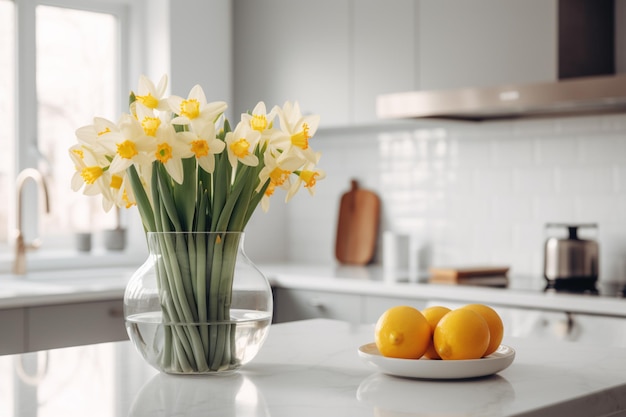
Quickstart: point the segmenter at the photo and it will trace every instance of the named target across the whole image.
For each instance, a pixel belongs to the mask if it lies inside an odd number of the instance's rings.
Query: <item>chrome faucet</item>
[[[16,234],[16,249],[13,270],[14,274],[22,275],[26,273],[26,249],[36,249],[42,244],[39,238],[34,239],[31,243],[27,244],[24,240],[22,225],[22,204],[24,184],[30,178],[36,183],[43,193],[46,212],[50,212],[48,190],[42,174],[34,168],[26,168],[18,174],[16,181],[17,193],[17,202],[16,221],[17,225]]]

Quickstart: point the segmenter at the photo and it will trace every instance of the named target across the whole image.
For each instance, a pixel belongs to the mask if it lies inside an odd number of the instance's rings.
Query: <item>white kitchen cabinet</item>
[[[388,3],[375,0],[324,0],[313,2],[305,0],[237,0],[234,4],[234,80],[235,114],[248,110],[261,99],[269,105],[277,104],[282,105],[285,100],[299,100],[303,112],[320,114],[322,127],[337,127],[377,123],[376,98],[379,94],[416,89],[417,74],[416,64],[416,16],[418,4],[415,0],[396,0]]]
[[[25,350],[24,317],[24,310],[20,308],[13,309],[4,309],[0,310],[0,355],[10,354],[23,352]]]
[[[319,113],[324,126],[342,126],[348,123],[350,108],[351,51],[350,44],[350,1],[322,0],[313,2],[306,0],[238,0],[233,3],[234,98],[236,114],[251,110],[258,101],[265,101],[267,106],[282,105],[286,100],[299,102],[303,113]]]
[[[419,79],[417,88],[425,90],[488,86],[510,83],[525,83],[557,80],[557,9],[556,0],[475,0],[467,2],[455,0],[420,0],[418,14],[417,55]]]
[[[354,294],[349,294],[320,291],[279,288],[274,288],[274,322],[278,323],[283,322],[319,318],[337,319],[355,323],[359,323],[361,319],[361,296]]]
[[[382,314],[389,308],[400,305],[406,305],[414,307],[420,310],[426,307],[427,303],[425,300],[405,298],[395,297],[373,296],[363,296],[363,314],[361,319],[361,323],[366,324],[371,323],[375,323]]]
[[[378,0],[359,0],[354,2],[353,17],[354,27],[352,56],[354,57],[351,104],[354,113],[353,122],[358,125],[371,123],[377,120],[376,111],[376,97],[381,94],[412,90],[416,89],[417,71],[416,62],[417,32],[416,20],[418,2],[411,0],[382,1]]]
[[[98,301],[66,304],[30,307],[25,310],[26,350],[30,351],[121,340],[127,339],[123,315],[123,300]]]

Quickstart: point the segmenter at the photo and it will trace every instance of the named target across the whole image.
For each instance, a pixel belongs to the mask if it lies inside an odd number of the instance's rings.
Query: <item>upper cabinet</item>
[[[421,0],[419,6],[417,55],[419,64],[418,90],[431,90],[490,86],[508,83],[529,83],[555,80],[557,76],[557,0]]]
[[[317,1],[301,0],[237,0],[233,2],[234,99],[236,114],[250,110],[260,101],[264,101],[268,107],[282,104],[286,101],[299,101],[303,113],[320,113],[323,126],[348,124],[350,109],[351,51],[349,18],[350,12],[350,1],[321,0]]]
[[[368,124],[376,121],[376,97],[380,94],[409,90],[417,88],[417,59],[416,48],[418,44],[416,18],[418,10],[418,2],[414,0],[395,0],[391,1],[369,0],[356,0],[350,17],[353,29],[351,35],[352,52],[351,57],[352,61],[350,91],[350,104],[352,112],[348,121],[354,124]]]
[[[415,88],[415,0],[397,0],[386,2],[371,0],[323,0],[312,2],[308,0],[238,0],[233,2],[234,99],[236,113],[250,110],[258,101],[263,100],[269,106],[276,104],[281,105],[287,100],[299,102],[303,112],[320,114],[323,127],[332,127],[376,123],[375,101],[377,94]]]
[[[300,102],[303,112],[320,114],[322,127],[366,125],[380,122],[376,114],[376,99],[378,95],[417,90],[440,90],[555,81],[559,76],[559,19],[565,4],[569,9],[570,2],[596,4],[595,0],[341,0],[234,0],[233,5],[233,90],[235,114],[250,110],[261,99],[269,106],[295,100]],[[626,0],[609,0],[615,3],[615,19],[623,21]],[[623,66],[625,54],[617,42],[615,50],[616,67]],[[584,26],[588,32],[596,32],[587,24],[583,14]],[[581,43],[573,41],[575,51],[581,50]],[[616,22],[617,37],[622,27]]]

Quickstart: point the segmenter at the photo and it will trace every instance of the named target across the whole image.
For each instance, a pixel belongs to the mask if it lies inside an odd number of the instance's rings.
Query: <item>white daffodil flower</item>
[[[213,173],[215,166],[215,155],[221,153],[225,148],[225,142],[217,138],[216,136],[214,123],[207,123],[199,127],[198,132],[182,132],[178,134],[187,144],[187,151],[183,156],[183,158],[194,156],[199,166],[205,171],[209,173]]]
[[[169,109],[168,100],[164,97],[168,81],[167,75],[163,75],[156,87],[153,82],[144,75],[140,75],[137,92],[135,95],[136,102],[141,105],[153,111],[159,110],[160,111],[165,111]]]
[[[265,165],[260,172],[259,175],[260,185],[256,188],[258,193],[269,178],[275,187],[279,187],[287,190],[290,188],[291,184],[290,178],[294,171],[303,166],[306,161],[294,154],[280,153],[276,156],[275,156],[269,147],[264,154],[264,161]]]
[[[307,162],[303,169],[297,172],[298,178],[292,185],[287,194],[285,201],[288,202],[296,193],[302,185],[308,190],[311,195],[315,195],[315,188],[316,182],[325,178],[326,174],[323,170],[316,169],[316,164],[322,154],[316,152],[316,159],[315,163]]]
[[[163,164],[167,172],[175,182],[182,185],[184,177],[182,159],[188,152],[187,142],[177,135],[172,125],[167,125],[156,131],[156,148],[154,152],[154,156],[155,160]]]
[[[91,196],[102,194],[103,200],[103,206],[106,212],[112,207],[113,197],[111,193],[109,185],[110,175],[108,172],[108,160],[102,155],[95,154],[87,147],[80,145],[73,145],[69,151],[70,157],[74,163],[76,170],[71,179],[71,187],[73,191],[79,191],[82,187],[84,195]]]
[[[257,166],[259,162],[258,157],[254,154],[254,150],[261,137],[260,132],[252,129],[249,124],[242,121],[238,124],[233,132],[228,132],[225,139],[228,158],[232,167],[236,167],[238,161],[245,165],[253,166]]]
[[[114,174],[125,170],[133,164],[142,165],[151,163],[154,159],[153,153],[156,148],[156,142],[153,138],[145,134],[144,130],[139,122],[132,116],[128,114],[123,114],[118,125],[119,130],[118,134],[108,134],[102,135],[100,142],[112,156],[110,168],[111,173]]]
[[[315,153],[309,146],[309,139],[315,135],[320,121],[319,115],[311,115],[303,116],[298,102],[293,103],[286,101],[282,108],[275,106],[275,110],[280,121],[280,129],[282,133],[273,137],[270,146],[284,150],[286,152],[294,152],[298,153],[311,162],[315,163]]]
[[[219,116],[225,111],[227,107],[226,103],[221,101],[208,103],[202,88],[196,84],[190,91],[187,99],[177,96],[173,96],[169,97],[168,102],[170,110],[178,116],[172,119],[171,123],[177,125],[186,125],[190,124],[195,128],[195,124],[201,124],[210,122],[215,123]]]
[[[103,118],[95,117],[92,125],[84,126],[76,130],[75,134],[78,140],[78,143],[86,147],[99,154],[107,152],[101,141],[102,136],[109,134],[115,135],[120,133],[116,124],[113,122]]]

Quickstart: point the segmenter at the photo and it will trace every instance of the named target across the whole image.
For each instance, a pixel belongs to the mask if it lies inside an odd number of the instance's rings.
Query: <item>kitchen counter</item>
[[[7,274],[0,275],[0,309],[16,308],[84,302],[118,299],[122,300],[126,285],[136,268],[129,268],[102,268],[59,270],[32,272],[22,276]]]
[[[626,318],[626,298],[614,297],[546,292],[542,291],[543,282],[537,278],[515,277],[510,278],[510,288],[502,288],[402,282],[386,280],[380,266],[355,267],[338,265],[260,264],[259,268],[265,273],[274,287],[328,291],[344,293],[435,300],[452,303],[457,302],[479,302],[492,305],[551,311],[559,311]],[[123,297],[125,285],[135,269],[123,268],[108,268],[104,269],[76,270],[30,274],[26,277],[0,276],[0,309],[87,301],[108,300]]]
[[[344,293],[419,299],[455,303],[477,302],[491,305],[550,311],[578,313],[626,318],[626,298],[620,297],[586,294],[558,293],[543,290],[545,283],[541,277],[518,277],[514,276],[509,278],[509,287],[503,288],[480,286],[436,284],[424,282],[410,283],[406,281],[386,279],[381,267],[377,266],[366,267],[335,265],[326,266],[308,265],[263,265],[262,270],[271,279],[273,286],[294,289],[328,291]]]
[[[626,416],[626,349],[559,342],[509,338],[503,342],[516,350],[516,357],[511,366],[497,374],[483,378],[446,381],[398,378],[378,373],[358,358],[357,347],[373,340],[373,326],[320,319],[273,325],[266,342],[255,359],[232,375],[220,377],[185,377],[160,374],[145,364],[130,342],[116,342],[52,350],[20,355],[0,356],[0,416],[81,415],[116,417],[165,416],[270,416],[274,417],[339,416],[518,416]]]

